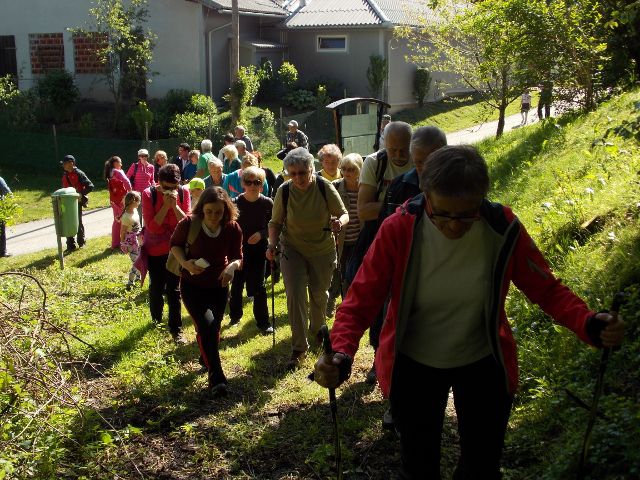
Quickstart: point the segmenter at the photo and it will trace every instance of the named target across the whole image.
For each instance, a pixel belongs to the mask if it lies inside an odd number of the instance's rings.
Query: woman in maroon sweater
[[[171,240],[171,251],[182,266],[181,285],[182,299],[196,326],[198,344],[208,373],[209,388],[214,396],[224,396],[227,392],[227,381],[222,369],[219,353],[219,338],[220,328],[228,298],[228,286],[241,263],[242,257],[242,232],[236,220],[238,216],[238,210],[224,190],[218,187],[210,187],[203,192],[192,216],[184,219],[178,224]],[[193,222],[198,231],[192,243],[185,250],[191,226]]]

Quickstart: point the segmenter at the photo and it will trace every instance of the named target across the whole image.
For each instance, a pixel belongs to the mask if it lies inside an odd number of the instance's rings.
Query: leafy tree
[[[94,6],[89,9],[91,20],[89,31],[81,29],[75,31],[87,35],[98,35],[104,40],[96,53],[105,67],[103,76],[113,97],[115,107],[114,126],[117,126],[122,108],[123,101],[128,98],[145,97],[139,93],[144,91],[148,77],[156,35],[145,27],[148,17],[147,0],[130,0],[125,3],[121,0],[96,0]]]
[[[384,84],[388,74],[388,64],[387,59],[379,55],[372,55],[369,57],[370,63],[367,72],[367,77],[370,93],[373,98],[380,98]]]
[[[286,92],[290,92],[294,88],[296,83],[298,79],[298,72],[295,66],[291,63],[287,62],[283,62],[278,71],[278,78],[282,86]]]
[[[430,65],[433,70],[455,72],[459,80],[472,89],[480,93],[484,102],[500,112],[496,136],[500,136],[504,131],[505,112],[508,104],[520,95],[529,82],[527,69],[529,62],[523,43],[526,38],[520,28],[519,19],[529,14],[531,8],[529,0],[489,0],[473,3],[463,3],[453,0],[443,0],[435,5],[435,20],[429,20],[424,15],[416,17],[417,28],[403,26],[397,30],[397,36],[408,39],[409,47],[414,52],[408,59],[418,65]]]
[[[187,112],[179,113],[174,116],[170,123],[169,132],[172,137],[177,138],[192,145],[199,145],[203,138],[212,138],[212,133],[215,129],[218,123],[217,109],[215,104],[211,98],[205,95],[200,94],[196,94],[192,96]]]
[[[71,117],[72,109],[79,96],[79,90],[75,83],[73,75],[65,70],[57,70],[48,73],[43,77],[38,80],[37,91],[42,106],[45,111],[51,114],[54,120],[58,122]]]

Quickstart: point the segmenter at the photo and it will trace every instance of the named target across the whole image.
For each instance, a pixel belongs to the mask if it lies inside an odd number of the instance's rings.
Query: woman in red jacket
[[[202,358],[208,371],[209,387],[213,396],[224,396],[227,392],[227,381],[222,368],[218,349],[220,329],[228,297],[228,287],[242,261],[242,231],[236,220],[238,216],[238,210],[224,190],[219,187],[211,187],[204,190],[195,208],[191,217],[187,217],[179,223],[171,239],[171,251],[182,267],[181,282],[182,299],[196,326],[198,342]]]
[[[118,220],[123,213],[124,205],[124,198],[127,192],[131,190],[131,183],[122,170],[122,159],[117,156],[113,156],[105,162],[104,173],[104,177],[107,182],[110,196],[110,202],[113,212],[114,219],[112,225],[112,232],[111,249],[119,249],[120,245],[120,224]]]
[[[581,340],[592,345],[610,347],[621,343],[625,327],[622,320],[607,313],[595,313],[553,275],[548,265],[521,223],[509,208],[485,199],[490,184],[486,162],[472,146],[452,146],[440,149],[428,157],[421,178],[421,194],[408,201],[382,224],[337,314],[331,337],[335,355],[323,355],[316,364],[316,379],[322,386],[335,387],[347,378],[361,337],[390,291],[391,297],[376,356],[376,369],[383,394],[389,397],[395,426],[400,435],[403,479],[439,479],[441,433],[449,389],[453,389],[460,438],[461,454],[454,479],[501,479],[499,467],[505,432],[517,383],[517,360],[515,343],[504,309],[505,299],[511,282],[558,323],[574,331]]]

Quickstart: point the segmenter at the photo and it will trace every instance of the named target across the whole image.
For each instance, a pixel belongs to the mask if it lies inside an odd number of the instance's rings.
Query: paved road
[[[52,219],[48,219],[11,226],[7,228],[7,251],[14,255],[30,253],[49,248],[58,248]],[[111,207],[90,210],[83,213],[83,222],[87,239],[110,235],[113,216]],[[497,121],[492,121],[447,135],[449,144],[470,144],[495,135],[497,127]],[[505,119],[505,132],[518,127],[521,120],[520,114],[516,114]],[[529,121],[537,120],[536,115],[532,109]],[[105,248],[110,245],[110,240],[105,239]],[[63,249],[65,244],[63,238]]]

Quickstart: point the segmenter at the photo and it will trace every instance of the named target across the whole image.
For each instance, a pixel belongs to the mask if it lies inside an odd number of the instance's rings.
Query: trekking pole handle
[[[324,352],[325,354],[329,355],[333,353],[328,326],[324,325],[320,328],[319,332],[322,339],[322,343]]]

